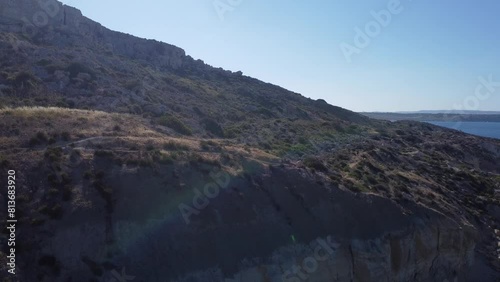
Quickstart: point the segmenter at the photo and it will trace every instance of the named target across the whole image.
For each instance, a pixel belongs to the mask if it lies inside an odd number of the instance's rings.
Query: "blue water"
[[[500,122],[439,122],[429,121],[429,123],[440,126],[444,127],[459,130],[471,134],[480,136],[500,139]]]

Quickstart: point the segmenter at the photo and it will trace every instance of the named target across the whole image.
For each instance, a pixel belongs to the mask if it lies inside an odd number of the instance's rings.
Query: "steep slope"
[[[151,124],[146,119],[129,115],[56,108],[20,108],[0,110],[2,125],[2,178],[8,169],[16,169],[21,229],[17,281],[65,281],[71,278],[112,279],[114,271],[124,269],[140,281],[274,281],[295,281],[303,276],[305,281],[385,281],[413,279],[419,281],[465,280],[476,257],[489,260],[494,253],[494,236],[489,226],[498,219],[487,217],[499,204],[492,193],[498,178],[499,143],[482,142],[484,148],[465,149],[482,139],[460,135],[466,142],[461,157],[451,158],[455,144],[444,150],[433,140],[454,136],[453,132],[429,132],[425,144],[408,142],[408,137],[390,133],[396,140],[378,134],[363,142],[345,145],[331,153],[297,162],[284,161],[260,150],[247,147],[230,140],[200,140],[196,138],[174,138],[165,127]],[[404,154],[392,153],[385,148],[397,145]],[[411,126],[419,135],[424,130],[419,123]],[[489,160],[478,154],[492,154]],[[425,161],[428,157],[434,158],[436,163]],[[485,160],[476,164],[477,157]],[[16,130],[22,124],[23,131]]]
[[[235,73],[211,67],[184,54],[183,49],[151,40],[146,40],[111,31],[84,17],[76,9],[59,4],[53,11],[59,11],[43,26],[29,33],[22,32],[30,27],[22,18],[31,19],[34,14],[44,10],[34,1],[23,0],[18,2],[2,1],[0,8],[3,25],[0,25],[0,44],[3,68],[0,83],[3,93],[0,103],[7,106],[41,105],[70,107],[140,114],[152,117],[164,117],[164,121],[185,135],[237,138],[252,145],[279,150],[298,143],[298,138],[305,135],[317,138],[320,143],[328,143],[332,139],[324,133],[356,131],[359,127],[370,123],[369,119],[344,109],[332,106],[323,101],[313,101],[279,87],[244,76],[239,72]],[[297,134],[285,134],[276,129],[283,126],[279,122],[287,122],[286,127],[295,129]]]
[[[109,30],[82,16],[78,10],[56,2],[0,0],[0,65],[0,178],[7,179],[7,170],[16,170],[18,223],[17,276],[7,276],[7,281],[239,281],[497,281],[500,277],[495,228],[499,229],[500,213],[500,141],[471,136],[421,123],[376,121],[319,100],[315,101],[273,85],[233,72],[211,67],[186,55],[182,49],[156,41],[142,39]],[[1,276],[6,272],[8,231],[0,239]],[[33,15],[46,14],[47,21],[31,25]],[[7,191],[1,189],[0,202],[7,203]],[[0,220],[6,219],[5,209],[0,209]]]

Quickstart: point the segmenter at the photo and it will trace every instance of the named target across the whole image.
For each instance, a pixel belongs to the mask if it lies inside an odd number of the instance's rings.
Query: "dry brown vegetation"
[[[267,163],[275,161],[276,157],[257,149],[246,150],[236,143],[229,140],[221,139],[205,140],[192,137],[183,137],[158,125],[151,124],[148,120],[134,115],[50,107],[21,107],[0,109],[1,130],[0,135],[0,152],[7,157],[13,155],[35,155],[49,148],[68,148],[78,150],[85,155],[93,154],[107,156],[113,156],[120,160],[131,163],[145,163],[144,158],[151,162],[174,158],[183,159],[200,157],[200,161],[218,162],[222,154],[232,154],[244,156]],[[141,157],[135,158],[131,156],[139,152],[143,152]]]

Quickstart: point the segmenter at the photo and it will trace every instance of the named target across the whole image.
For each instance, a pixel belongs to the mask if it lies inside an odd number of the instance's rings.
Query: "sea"
[[[466,133],[475,135],[479,136],[495,138],[500,139],[500,122],[449,122],[431,121],[427,122],[439,126],[458,130]]]

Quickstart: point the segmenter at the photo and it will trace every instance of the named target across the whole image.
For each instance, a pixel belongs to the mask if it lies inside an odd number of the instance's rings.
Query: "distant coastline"
[[[431,121],[452,122],[462,121],[463,122],[500,122],[500,113],[494,112],[485,112],[483,113],[479,112],[453,113],[455,112],[447,113],[437,113],[415,112],[410,113],[376,112],[361,112],[360,114],[364,115],[371,118],[376,119],[393,121],[404,120],[409,120],[425,122]]]
[[[466,122],[468,121],[460,122],[453,122],[433,121],[429,121],[428,123],[443,127],[458,130],[470,134],[485,137],[500,139],[500,122]]]

